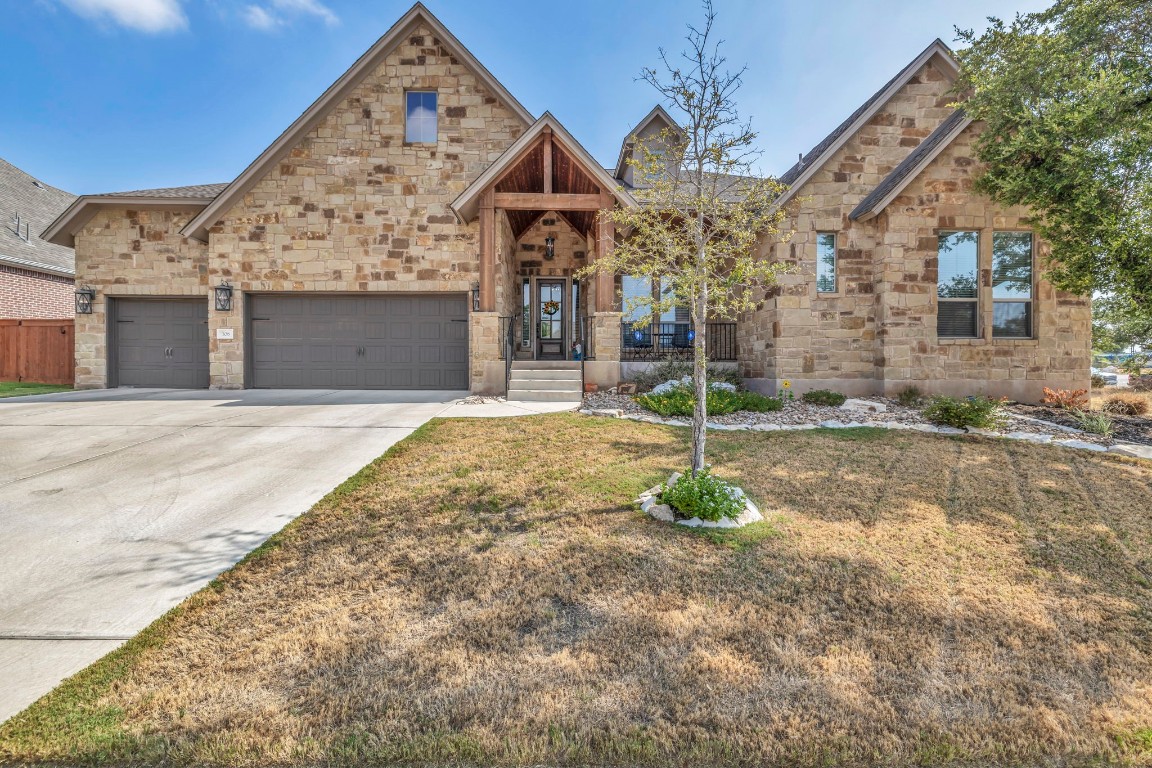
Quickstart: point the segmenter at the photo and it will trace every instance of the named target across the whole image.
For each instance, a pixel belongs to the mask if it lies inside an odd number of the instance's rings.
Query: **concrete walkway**
[[[225,392],[124,389],[0,399],[0,722],[20,711],[64,679],[109,652],[222,572],[362,467],[431,418],[519,416],[574,408],[578,404],[482,402],[458,392],[301,391],[261,390]]]

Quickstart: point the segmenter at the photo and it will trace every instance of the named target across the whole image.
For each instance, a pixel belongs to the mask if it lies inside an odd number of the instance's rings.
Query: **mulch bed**
[[[1114,423],[1113,440],[1118,441],[1152,445],[1152,419],[1145,416],[1133,417],[1109,414]],[[1006,406],[1006,410],[1022,415],[1074,428],[1078,426],[1076,419],[1071,413],[1062,409],[1040,405],[1014,403]]]

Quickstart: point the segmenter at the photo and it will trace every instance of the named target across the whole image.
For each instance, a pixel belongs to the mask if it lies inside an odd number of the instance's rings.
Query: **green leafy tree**
[[[1134,314],[1152,317],[1152,4],[1144,0],[1061,0],[1045,11],[1017,16],[1009,23],[992,17],[985,33],[957,30],[959,39],[968,46],[957,53],[962,67],[957,89],[968,115],[984,124],[975,149],[984,167],[975,187],[1003,205],[1027,205],[1037,217],[1036,231],[1052,245],[1045,276],[1058,288],[1086,295],[1098,292],[1115,296]]]
[[[1108,353],[1133,352],[1134,356],[1124,364],[1124,369],[1139,374],[1142,368],[1152,364],[1152,317],[1135,312],[1127,300],[1110,296],[1094,301],[1093,322],[1093,349],[1098,352]]]
[[[672,111],[682,114],[681,126],[636,143],[631,162],[641,206],[604,212],[625,235],[609,256],[600,259],[583,271],[646,277],[662,285],[658,296],[627,298],[625,309],[636,326],[650,322],[653,316],[687,305],[693,322],[693,368],[694,394],[692,476],[704,468],[707,410],[707,320],[730,319],[753,309],[764,288],[775,284],[783,266],[755,256],[761,238],[778,238],[785,213],[771,205],[785,187],[755,173],[754,131],[739,115],[735,99],[744,69],[731,72],[711,35],[715,15],[710,1],[705,3],[703,27],[689,26],[686,49],[674,65],[664,50],[659,51],[664,70],[645,69],[640,77],[654,87]]]

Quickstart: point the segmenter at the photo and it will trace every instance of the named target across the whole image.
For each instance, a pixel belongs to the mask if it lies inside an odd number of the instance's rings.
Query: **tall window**
[[[689,311],[687,306],[678,305],[672,308],[661,311],[659,319],[661,323],[685,323],[689,322]],[[668,297],[672,292],[671,280],[665,278],[661,278],[660,283],[660,299],[662,300]]]
[[[940,232],[938,240],[938,335],[942,337],[976,337],[978,333],[978,270],[979,236],[977,232]]]
[[[532,316],[531,303],[531,284],[529,278],[524,278],[522,282],[522,346],[526,349],[531,347]]]
[[[818,293],[833,293],[837,291],[837,266],[836,233],[817,233],[817,276],[816,285]]]
[[[437,93],[433,91],[407,91],[406,99],[405,142],[410,143],[435,143],[437,139]]]
[[[1030,338],[1032,334],[1033,264],[1033,241],[1031,232],[994,232],[993,238],[992,287],[993,309],[993,337],[1014,338]]]
[[[621,283],[623,302],[622,310],[625,322],[632,322],[640,318],[648,311],[652,296],[652,279],[647,277],[622,276]]]

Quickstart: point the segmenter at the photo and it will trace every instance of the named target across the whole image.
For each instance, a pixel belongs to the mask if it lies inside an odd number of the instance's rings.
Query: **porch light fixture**
[[[75,312],[78,314],[92,314],[93,310],[93,302],[95,295],[95,289],[85,285],[75,290]]]
[[[555,255],[555,238],[549,236],[545,238],[545,247],[544,258],[547,260],[553,260]]]
[[[226,312],[231,311],[232,307],[233,287],[226,281],[215,287],[215,307],[216,311]]]
[[[472,285],[472,305],[473,311],[478,312],[480,309],[480,286],[479,282],[474,282]]]

